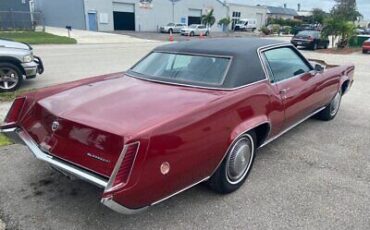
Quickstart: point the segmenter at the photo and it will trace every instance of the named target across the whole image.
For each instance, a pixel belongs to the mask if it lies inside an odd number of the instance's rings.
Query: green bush
[[[269,35],[271,33],[269,29],[265,26],[261,27],[260,31],[265,35]]]

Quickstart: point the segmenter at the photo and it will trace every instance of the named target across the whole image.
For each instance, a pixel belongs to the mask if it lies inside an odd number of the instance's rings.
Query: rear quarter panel
[[[280,103],[271,103],[271,91],[269,83],[262,83],[234,91],[226,92],[223,97],[209,105],[189,114],[185,114],[180,118],[162,125],[152,131],[149,145],[142,168],[135,168],[141,172],[135,179],[139,182],[131,188],[127,188],[114,195],[116,200],[131,208],[138,208],[149,205],[154,202],[160,200],[212,175],[223,159],[230,145],[236,137],[263,122],[267,122],[271,119],[281,123],[283,110]],[[171,169],[167,175],[162,175],[159,168],[163,162],[169,162]]]

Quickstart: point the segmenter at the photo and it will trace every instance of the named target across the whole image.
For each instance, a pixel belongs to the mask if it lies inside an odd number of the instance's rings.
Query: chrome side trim
[[[178,194],[195,186],[196,185],[208,180],[210,177],[211,176],[207,176],[207,177],[199,181],[188,186],[183,189],[179,190],[179,191],[172,194],[166,197],[151,204],[151,206],[155,205],[164,201]]]
[[[23,143],[23,141],[21,140],[16,132],[17,128],[13,127],[15,128],[12,128],[0,129],[0,133],[2,133],[6,136],[14,143]]]
[[[289,127],[277,135],[264,142],[259,148],[261,148],[265,146],[276,139],[284,134],[289,131],[303,122],[313,116],[326,108],[327,107],[322,107],[311,114],[307,116],[301,120],[294,124]]]
[[[100,202],[109,208],[116,212],[127,215],[131,215],[136,214],[145,210],[148,209],[149,206],[138,209],[130,209],[123,206],[113,200],[113,197],[110,197],[106,198],[102,198]]]

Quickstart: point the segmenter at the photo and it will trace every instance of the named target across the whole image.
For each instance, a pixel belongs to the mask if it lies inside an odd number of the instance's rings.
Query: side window
[[[293,77],[310,71],[311,69],[307,63],[292,49],[288,47],[283,47],[265,51],[264,54],[265,59],[270,69],[272,79],[270,80],[273,82],[277,82],[288,79]]]

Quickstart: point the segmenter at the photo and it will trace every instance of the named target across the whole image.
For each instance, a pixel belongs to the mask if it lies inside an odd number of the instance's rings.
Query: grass
[[[76,44],[77,42],[75,39],[63,36],[59,36],[44,32],[22,31],[0,31],[0,38],[8,39],[20,42],[22,42],[30,44]]]
[[[7,137],[0,133],[0,147],[9,145],[13,144]]]
[[[34,90],[35,89],[25,89],[21,90],[18,90],[14,92],[6,92],[0,93],[0,103],[3,102],[10,102],[14,100],[15,98],[24,93],[30,92]]]

